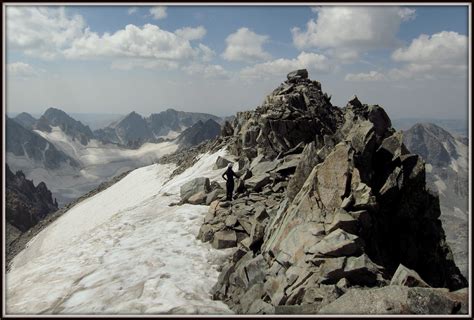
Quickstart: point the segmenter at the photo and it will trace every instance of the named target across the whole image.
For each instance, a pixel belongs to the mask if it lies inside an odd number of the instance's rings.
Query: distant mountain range
[[[428,188],[439,194],[442,215],[441,219],[447,235],[447,240],[451,247],[457,264],[464,275],[468,273],[468,223],[469,219],[468,206],[468,147],[466,139],[455,136],[437,125],[430,123],[419,123],[404,132],[404,143],[411,152],[421,155],[426,162],[426,179]]]
[[[27,113],[20,113],[14,118],[7,118],[7,135],[6,139],[7,161],[13,170],[22,170],[27,178],[37,181],[45,181],[58,198],[58,202],[62,205],[89,191],[103,181],[127,170],[155,162],[161,155],[172,152],[176,149],[195,145],[219,135],[221,118],[209,114],[184,112],[171,109],[144,117],[134,111],[101,129],[91,130],[89,126],[75,119],[65,112],[56,108],[49,108],[38,119]]]
[[[194,113],[178,111],[171,108],[159,113],[153,114],[146,118],[133,111],[123,118],[105,128],[96,130],[94,133],[97,139],[105,143],[114,143],[133,148],[136,148],[147,142],[158,142],[168,138],[175,138],[185,129],[192,126],[199,121],[205,122],[210,119],[216,122],[222,122],[222,119],[214,115],[202,113]]]

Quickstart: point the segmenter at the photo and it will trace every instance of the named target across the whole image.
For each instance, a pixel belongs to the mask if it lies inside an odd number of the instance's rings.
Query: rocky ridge
[[[329,95],[323,93],[319,82],[309,80],[307,70],[298,70],[289,74],[286,81],[271,93],[256,110],[238,113],[232,124],[228,122],[223,126],[220,139],[200,146],[193,152],[209,150],[210,145],[218,146],[227,145],[231,158],[218,160],[214,166],[222,169],[228,161],[237,161],[240,178],[236,186],[236,199],[230,202],[224,201],[223,187],[214,181],[198,178],[181,187],[182,202],[211,205],[197,237],[217,248],[236,248],[234,254],[223,266],[219,280],[213,290],[213,298],[223,300],[237,313],[285,314],[350,312],[371,313],[448,313],[465,312],[467,300],[466,281],[455,264],[439,219],[440,211],[438,197],[430,192],[425,186],[425,164],[420,156],[409,153],[403,142],[403,135],[392,128],[390,119],[380,106],[363,104],[354,96],[343,109],[331,105]],[[386,302],[377,308],[363,307],[353,310],[354,295],[376,297],[383,295]],[[191,164],[193,157],[189,156],[181,161],[181,168]]]

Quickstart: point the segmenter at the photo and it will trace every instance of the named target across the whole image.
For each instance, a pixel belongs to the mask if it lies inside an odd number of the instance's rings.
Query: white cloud
[[[239,61],[254,62],[260,60],[270,59],[271,55],[263,49],[263,45],[269,40],[269,37],[265,35],[260,35],[247,28],[244,27],[239,29],[234,33],[230,34],[226,39],[227,46],[222,56],[225,59],[231,61]]]
[[[221,65],[215,65],[197,64],[193,64],[182,68],[189,74],[201,76],[207,79],[230,79],[230,73],[224,69]]]
[[[437,63],[466,64],[467,60],[467,48],[468,40],[466,36],[453,32],[444,31],[431,35],[431,36],[423,34],[413,40],[407,48],[399,48],[393,52],[392,57],[395,61],[399,61],[417,63],[428,63],[432,64]]]
[[[138,12],[138,8],[136,7],[132,7],[127,10],[128,15],[130,15],[134,14]]]
[[[402,20],[403,21],[407,21],[414,20],[416,16],[416,10],[414,9],[409,8],[405,7],[403,7],[399,9],[398,13]]]
[[[163,6],[156,6],[152,8],[149,11],[152,17],[157,20],[163,19],[167,17],[167,8]]]
[[[47,59],[52,59],[60,55],[62,50],[68,46],[71,42],[82,34],[85,27],[84,19],[79,15],[71,16],[67,15],[64,8],[52,8],[32,6],[33,7],[6,6],[6,27],[7,43],[10,49],[23,51],[27,55]]]
[[[26,63],[20,62],[13,62],[15,63],[11,63],[7,64],[7,76],[24,77],[29,77],[38,75],[38,72],[30,65]]]
[[[336,6],[334,7],[322,7],[312,8],[312,11],[317,13],[317,19],[312,19],[308,22],[304,31],[296,27],[292,29],[293,41],[296,47],[300,49],[314,47],[324,49],[336,49],[332,51],[342,55],[344,54],[340,52],[350,50],[352,58],[357,57],[361,52],[370,50],[376,48],[391,47],[398,43],[396,36],[401,22],[414,18],[415,10],[405,8],[381,6],[370,6],[348,7]]]
[[[245,78],[265,78],[275,76],[281,77],[282,74],[285,75],[293,70],[305,68],[309,71],[324,73],[328,72],[330,70],[331,66],[326,56],[314,53],[308,53],[303,51],[295,59],[284,59],[282,58],[254,65],[254,66],[243,68],[240,75]]]
[[[196,40],[201,39],[205,36],[206,32],[206,30],[203,26],[199,26],[194,28],[192,27],[184,27],[176,30],[175,33],[182,38],[188,40]]]
[[[392,55],[392,59],[406,64],[399,68],[394,68],[389,71],[389,77],[395,80],[408,79],[433,79],[441,77],[466,76],[467,74],[468,41],[467,37],[456,32],[443,31],[430,36],[423,34],[413,40],[409,46],[395,50]]]
[[[385,75],[379,72],[375,71],[371,71],[367,73],[360,73],[354,74],[350,73],[345,76],[345,81],[363,82],[374,81],[381,81],[386,80],[386,79]]]
[[[119,30],[112,34],[106,33],[102,35],[87,30],[81,38],[74,40],[71,47],[64,51],[65,56],[69,58],[121,57],[152,58],[168,60],[184,60],[194,58],[199,55],[199,49],[192,47],[189,41],[180,37],[174,33],[161,29],[157,25],[146,24],[141,28],[134,25],[127,25],[124,29]]]

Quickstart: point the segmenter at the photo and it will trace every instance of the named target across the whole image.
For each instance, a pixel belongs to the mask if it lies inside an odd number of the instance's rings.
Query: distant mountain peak
[[[42,130],[42,127],[47,128],[46,124],[49,124],[49,126],[57,126],[61,128],[61,130],[71,137],[74,139],[72,140],[78,139],[82,145],[86,145],[94,136],[89,126],[85,125],[71,117],[67,113],[62,110],[52,107],[48,108],[40,119],[41,121],[46,122],[40,127],[36,126],[38,130]]]

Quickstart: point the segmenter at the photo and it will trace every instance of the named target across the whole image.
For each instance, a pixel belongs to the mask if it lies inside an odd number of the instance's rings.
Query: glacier
[[[212,169],[218,156],[227,156],[226,150],[222,149],[215,153],[202,155],[196,164],[170,180],[169,176],[176,166],[169,164],[154,164],[134,170],[121,180],[107,189],[79,203],[43,230],[27,244],[26,248],[13,259],[10,271],[6,275],[6,310],[8,314],[225,314],[233,313],[223,302],[211,300],[210,290],[217,280],[219,265],[232,253],[233,249],[217,250],[195,238],[208,207],[191,205],[167,206],[171,203],[179,201],[179,189],[182,184],[196,177],[208,177],[221,183],[221,171]]]

